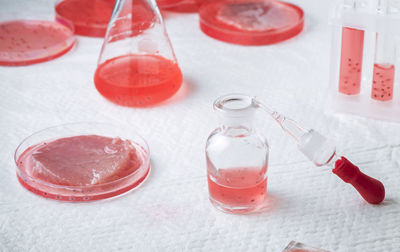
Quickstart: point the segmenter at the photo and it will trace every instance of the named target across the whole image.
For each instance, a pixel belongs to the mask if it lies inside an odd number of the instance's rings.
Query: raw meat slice
[[[294,10],[278,4],[272,4],[267,1],[255,1],[251,2],[226,4],[222,6],[217,16],[217,19],[222,22],[242,30],[252,31],[256,32],[284,28],[294,23],[298,20],[298,13]]]
[[[117,138],[112,138],[94,135],[84,135],[58,139],[52,142],[40,144],[32,153],[31,162],[32,162],[31,175],[42,180],[53,184],[75,186],[91,185],[100,184],[116,180],[130,174],[139,168],[141,163],[135,148],[130,141]]]

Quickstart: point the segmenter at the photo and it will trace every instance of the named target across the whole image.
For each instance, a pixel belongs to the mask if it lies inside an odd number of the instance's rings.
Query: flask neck
[[[239,123],[222,123],[220,127],[222,131],[223,134],[232,137],[242,137],[250,135],[254,133],[255,132],[255,128],[254,130],[252,123],[246,122],[238,124]]]

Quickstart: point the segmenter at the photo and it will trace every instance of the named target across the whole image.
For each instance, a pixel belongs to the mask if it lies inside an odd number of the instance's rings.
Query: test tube
[[[356,95],[360,93],[361,85],[362,61],[363,57],[364,35],[364,30],[357,29],[348,27],[342,27],[342,33],[341,56],[340,68],[339,87],[339,92],[343,94],[350,95]],[[354,10],[358,8],[356,0],[345,0],[345,6]]]
[[[371,98],[375,100],[382,101],[391,101],[393,98],[394,76],[395,74],[395,61],[396,49],[394,37],[390,34],[381,32],[376,34],[376,43],[375,58],[372,82]],[[378,6],[378,15],[387,15],[388,6],[386,0],[380,0]]]

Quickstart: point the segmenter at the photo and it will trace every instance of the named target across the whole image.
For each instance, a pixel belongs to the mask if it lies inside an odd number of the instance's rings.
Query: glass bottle
[[[182,74],[173,51],[171,44],[165,29],[163,21],[155,0],[117,0],[114,9],[107,31],[98,63],[97,69],[94,78],[95,86],[99,93],[109,100],[119,105],[133,107],[146,107],[155,105],[173,96],[180,89],[182,82]]]
[[[207,170],[209,192],[210,200],[215,207],[223,211],[233,213],[247,213],[256,211],[262,208],[266,198],[267,176],[269,149],[266,139],[257,133],[252,123],[257,107],[253,100],[248,96],[237,94],[223,96],[214,102],[214,109],[217,113],[219,117],[221,125],[211,133],[207,141],[206,148]]]

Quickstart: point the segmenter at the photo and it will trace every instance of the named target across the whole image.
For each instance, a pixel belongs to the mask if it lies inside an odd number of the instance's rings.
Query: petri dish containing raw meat
[[[200,28],[206,35],[225,42],[244,45],[264,45],[276,43],[286,40],[297,35],[302,31],[304,24],[304,13],[302,9],[296,5],[275,0],[217,0],[203,3],[200,8],[199,12],[200,16]]]
[[[9,66],[29,65],[51,60],[60,56],[68,52],[74,45],[76,41],[72,25],[68,25],[68,23],[61,23],[52,21],[34,20],[11,20],[11,21],[0,22],[0,65]]]
[[[27,189],[43,197],[63,201],[90,201],[104,199],[116,196],[126,192],[140,185],[148,175],[150,170],[149,151],[145,140],[131,130],[107,124],[79,123],[58,126],[46,129],[38,132],[25,139],[18,147],[15,154],[15,160],[17,168],[17,177],[20,183]]]

